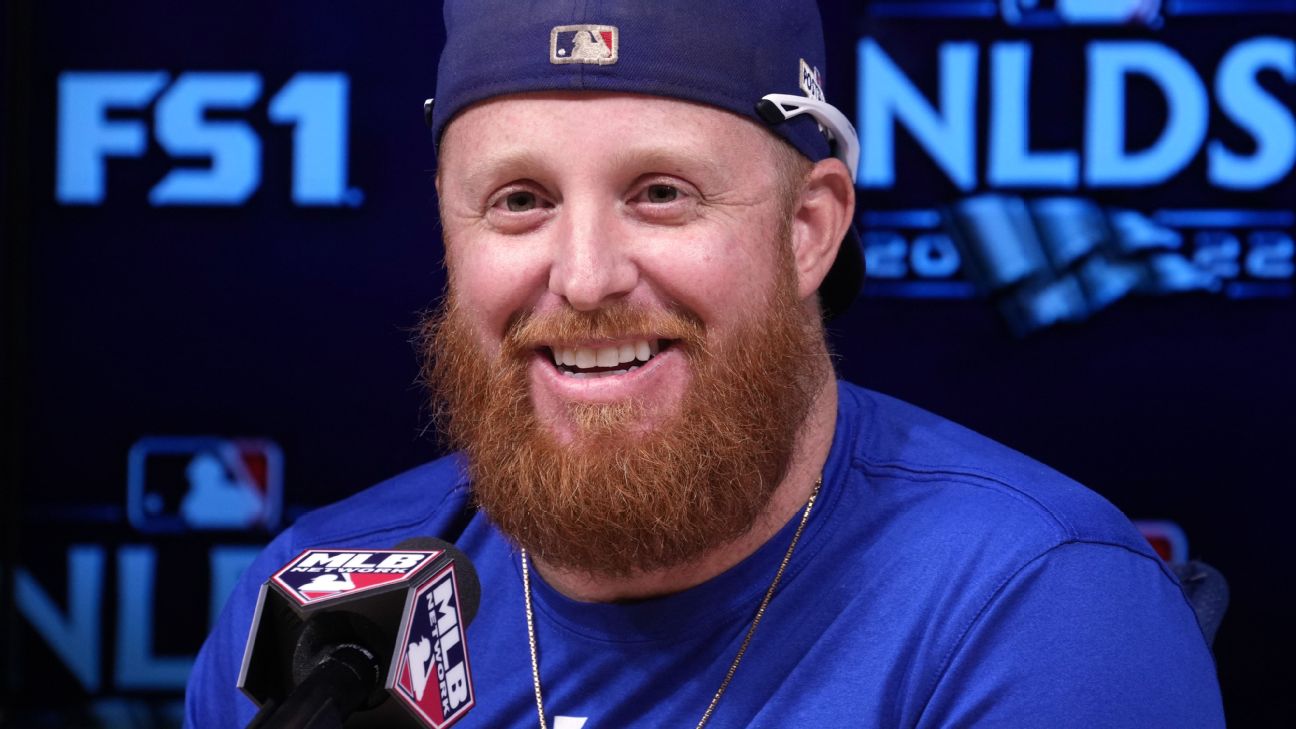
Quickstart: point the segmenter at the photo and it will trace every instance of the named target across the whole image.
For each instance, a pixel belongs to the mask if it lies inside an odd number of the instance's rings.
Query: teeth
[[[584,347],[551,347],[555,365],[575,368],[582,370],[597,367],[615,367],[623,364],[634,363],[626,368],[597,373],[575,372],[567,371],[566,374],[580,378],[619,374],[624,374],[637,368],[648,361],[660,351],[659,341],[654,339],[598,348]]]
[[[597,366],[604,367],[610,367],[615,366],[620,363],[619,356],[619,349],[616,347],[607,347],[597,350],[597,356],[596,360]]]

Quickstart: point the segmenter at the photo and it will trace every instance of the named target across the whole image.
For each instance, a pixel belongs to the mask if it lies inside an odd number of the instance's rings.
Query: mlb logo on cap
[[[550,62],[554,64],[586,63],[601,65],[617,63],[619,50],[619,33],[617,27],[604,25],[565,25],[552,28],[550,39]]]

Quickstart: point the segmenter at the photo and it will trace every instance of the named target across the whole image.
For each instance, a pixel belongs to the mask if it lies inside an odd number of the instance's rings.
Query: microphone
[[[459,549],[440,539],[418,537],[405,540],[391,550],[307,549],[274,574],[261,587],[237,685],[260,708],[247,729],[320,729],[386,727],[393,729],[443,729],[460,720],[475,703],[466,644],[466,628],[477,612],[481,588],[473,565]]]

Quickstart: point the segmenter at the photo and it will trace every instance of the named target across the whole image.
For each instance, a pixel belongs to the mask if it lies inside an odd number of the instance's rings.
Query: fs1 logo
[[[153,136],[169,157],[210,158],[210,167],[173,169],[147,193],[150,205],[233,206],[245,203],[261,184],[262,140],[246,120],[229,117],[229,112],[246,111],[262,97],[262,78],[255,72],[183,72],[173,79],[163,71],[67,71],[59,75],[56,180],[56,200],[65,205],[102,205],[106,196],[106,164],[110,157],[143,158],[148,148],[148,130],[143,119],[120,117],[121,112],[144,110],[153,105]],[[363,192],[347,186],[348,75],[335,72],[302,72],[295,75],[269,100],[267,113],[270,123],[292,126],[292,201],[299,206],[359,206]]]
[[[398,658],[395,693],[408,708],[434,727],[448,726],[462,717],[474,704],[474,695],[453,565],[422,585],[415,594],[405,620],[406,628],[401,644],[406,648]]]

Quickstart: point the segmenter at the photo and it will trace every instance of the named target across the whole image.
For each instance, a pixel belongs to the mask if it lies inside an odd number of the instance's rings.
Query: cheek
[[[753,311],[762,309],[760,305],[773,285],[778,268],[774,256],[778,248],[769,236],[758,232],[725,230],[673,241],[656,249],[651,259],[645,258],[646,276],[658,284],[665,295],[699,316],[710,326],[723,327],[747,320]]]
[[[459,307],[475,322],[490,351],[496,350],[511,315],[532,305],[543,291],[548,271],[541,257],[524,245],[503,245],[487,240],[463,240],[447,246],[446,260],[450,289]]]

